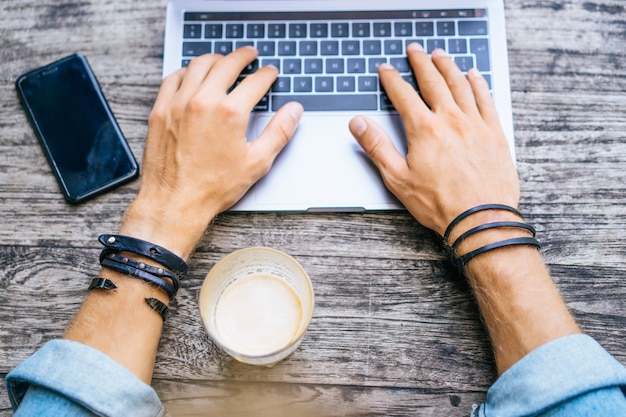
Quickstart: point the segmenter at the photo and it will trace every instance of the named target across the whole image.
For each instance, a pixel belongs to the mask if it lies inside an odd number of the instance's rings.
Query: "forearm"
[[[163,322],[162,318],[143,301],[147,297],[154,297],[167,304],[168,300],[165,292],[142,281],[114,271],[103,269],[100,275],[113,281],[118,288],[112,291],[99,290],[90,292],[85,301],[65,332],[64,338],[81,343],[97,349],[128,369],[146,383],[150,383]]]
[[[500,375],[523,357],[538,347],[552,340],[571,334],[580,333],[579,329],[564,303],[543,261],[541,253],[533,246],[511,246],[496,249],[482,254],[471,260],[464,269],[464,273],[467,277],[476,297],[482,315],[492,341],[498,371]],[[528,236],[528,232],[515,228],[498,228],[480,232],[470,237],[459,246],[458,253],[463,254],[487,244],[517,237]],[[503,211],[488,211],[475,214],[459,225],[454,237],[458,236],[460,232],[480,224],[497,221],[521,221],[514,214]]]
[[[150,383],[154,366],[158,344],[163,324],[162,318],[146,304],[145,299],[151,297],[156,298],[167,305],[169,301],[165,291],[129,275],[104,268],[99,276],[110,280],[118,287],[112,291],[91,291],[63,337],[96,348],[127,368],[146,383]],[[144,240],[166,248],[185,259],[189,257],[212,216],[208,215],[202,220],[197,219],[181,224],[172,224],[178,216],[168,216],[167,213],[173,213],[172,206],[154,216],[155,210],[148,210],[139,197],[130,207],[120,228],[119,234]],[[136,260],[160,267],[164,267],[149,259],[133,254],[124,254]]]

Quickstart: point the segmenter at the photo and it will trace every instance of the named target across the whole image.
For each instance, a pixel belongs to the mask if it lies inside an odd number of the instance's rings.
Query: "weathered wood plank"
[[[285,213],[223,214],[214,221],[192,260],[192,271],[184,284],[164,331],[153,384],[174,416],[220,414],[234,403],[254,405],[241,413],[262,415],[261,397],[292,410],[312,408],[338,415],[374,415],[467,416],[471,403],[480,401],[495,376],[488,341],[469,291],[446,263],[436,239],[403,211],[362,214],[301,214]],[[626,362],[626,246],[625,227],[626,187],[623,174],[626,166],[626,11],[622,0],[584,1],[506,0],[507,29],[518,164],[522,188],[522,209],[538,230],[546,258],[567,303],[582,327],[619,359]],[[0,274],[0,378],[47,340],[60,336],[83,298],[87,281],[97,273],[97,234],[115,229],[139,185],[138,181],[77,208],[65,204],[18,102],[12,83],[20,73],[78,50],[87,56],[137,157],[141,158],[147,118],[161,78],[164,10],[165,1],[101,2],[61,2],[50,0],[0,1]],[[289,252],[304,265],[314,282],[318,300],[314,320],[300,350],[273,368],[261,369],[238,364],[217,349],[206,337],[197,314],[197,298],[204,274],[225,254],[247,246],[270,246]],[[11,415],[3,382],[0,386],[0,415]]]

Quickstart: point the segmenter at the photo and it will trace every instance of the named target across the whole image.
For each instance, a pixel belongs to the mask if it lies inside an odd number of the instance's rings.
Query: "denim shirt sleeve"
[[[52,340],[8,374],[6,378],[8,394],[13,408],[17,409],[22,401],[25,408],[39,407],[50,412],[49,406],[59,407],[55,415],[68,415],[63,411],[71,411],[78,406],[87,411],[86,415],[107,416],[131,415],[141,417],[161,417],[165,415],[165,410],[154,390],[125,368],[98,350],[76,342],[65,340]],[[30,386],[38,387],[33,393],[26,394]]]
[[[516,416],[527,416],[574,417],[591,415],[604,416],[626,416],[626,368],[601,347],[594,339],[585,335],[571,335],[550,342],[534,350],[501,375],[488,391],[486,401],[472,415],[477,417]]]

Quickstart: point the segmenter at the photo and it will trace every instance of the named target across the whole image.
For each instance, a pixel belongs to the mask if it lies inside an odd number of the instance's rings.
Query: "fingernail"
[[[366,131],[368,127],[366,122],[365,121],[362,117],[356,117],[352,120],[351,124],[352,126],[352,130],[356,136],[361,136]]]
[[[468,75],[472,77],[482,77],[482,76],[479,71],[475,68],[470,68],[468,71]]]
[[[394,69],[394,68],[391,64],[387,63],[381,63],[379,66],[380,69],[386,70],[390,69]]]
[[[424,51],[424,49],[422,45],[418,42],[411,42],[407,47],[407,49],[415,51]]]
[[[440,48],[436,49],[432,52],[433,57],[434,56],[439,56],[441,57],[448,56],[447,52],[442,49],[438,49]]]

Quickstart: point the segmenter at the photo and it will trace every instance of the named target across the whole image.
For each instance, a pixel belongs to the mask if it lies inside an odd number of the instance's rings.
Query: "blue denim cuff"
[[[52,340],[8,374],[6,378],[9,397],[14,410],[18,407],[31,384],[42,387],[84,407],[95,414],[103,416],[117,416],[126,415],[152,417],[160,417],[165,415],[165,410],[155,391],[125,368],[100,351],[79,343],[66,340]]]
[[[619,387],[624,391],[626,387],[626,368],[601,347],[595,340],[586,335],[571,335],[550,342],[534,350],[501,375],[488,391],[485,403],[480,406],[476,415],[480,417],[503,416],[529,416],[544,412],[559,404],[584,394],[603,389]]]

